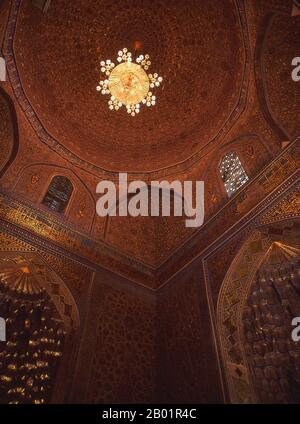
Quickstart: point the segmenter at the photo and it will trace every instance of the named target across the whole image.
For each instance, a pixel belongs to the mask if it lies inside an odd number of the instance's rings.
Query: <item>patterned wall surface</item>
[[[300,21],[299,17],[292,17],[281,14],[276,14],[273,18],[267,31],[264,49],[264,55],[262,59],[264,63],[265,87],[270,109],[279,125],[282,126],[290,137],[294,137],[299,136],[300,132],[299,110],[300,106],[300,86],[293,81],[291,77],[291,63],[292,59],[299,56]],[[288,27],[289,33],[285,32]]]
[[[213,337],[211,330],[210,321],[201,262],[197,261],[172,279],[166,287],[161,289],[159,293],[159,358],[159,401],[167,403],[222,403],[223,399],[219,376]]]
[[[279,201],[276,205],[272,207],[262,216],[260,220],[261,224],[267,224],[273,222],[279,221],[283,219],[287,219],[297,217],[299,216],[300,206],[300,187],[293,191],[287,195],[283,200]]]
[[[103,272],[96,275],[93,288],[90,294],[90,306],[80,349],[71,399],[75,402],[108,403],[142,403],[155,402],[157,398],[156,378],[157,374],[157,330],[156,303],[153,295],[149,295],[148,291],[130,288],[121,278],[109,276],[108,273]],[[87,364],[86,358],[90,358]]]
[[[136,402],[141,403],[155,400],[156,339],[155,310],[144,301],[117,290],[106,288],[103,294],[102,306],[96,325],[96,349],[98,353],[94,356],[91,373],[92,377],[87,397],[92,403],[127,402]]]

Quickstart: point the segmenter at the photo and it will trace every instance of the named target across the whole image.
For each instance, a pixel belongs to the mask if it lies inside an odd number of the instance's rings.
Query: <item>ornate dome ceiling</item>
[[[67,149],[85,161],[111,171],[144,172],[163,168],[185,160],[212,140],[228,119],[238,100],[243,72],[243,48],[241,30],[234,2],[186,0],[117,0],[113,2],[105,0],[93,1],[79,0],[75,2],[62,0],[52,3],[46,14],[42,13],[28,1],[22,1],[14,47],[20,77],[27,98],[47,132]],[[148,53],[153,61],[149,71],[155,71],[164,78],[162,86],[156,91],[157,105],[133,118],[122,111],[110,111],[107,106],[107,99],[96,92],[100,74],[99,61],[103,59],[115,59],[119,50],[127,46],[134,54],[134,47],[140,44],[141,48],[135,53]]]

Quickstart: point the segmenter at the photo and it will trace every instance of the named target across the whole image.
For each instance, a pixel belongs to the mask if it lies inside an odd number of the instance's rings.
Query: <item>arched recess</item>
[[[0,178],[2,177],[9,167],[14,160],[17,154],[19,145],[19,138],[17,120],[15,109],[13,103],[8,95],[0,85],[0,137],[1,141],[0,146]]]
[[[120,203],[117,199],[116,210],[116,216],[107,216],[104,234],[104,238],[107,243],[130,256],[136,258],[150,266],[156,266],[164,260],[180,242],[190,234],[193,228],[187,228],[185,224],[186,218],[183,211],[182,216],[174,216],[174,205],[177,200],[181,205],[187,209],[191,208],[189,201],[176,188],[170,192],[165,187],[159,190],[159,206],[158,216],[151,216],[151,186],[143,187],[140,192],[148,191],[148,206],[149,216],[138,216],[134,217],[129,214],[126,216],[120,216],[119,207],[126,204],[126,197],[122,197]],[[170,216],[162,216],[162,199],[168,200],[170,195]],[[135,194],[128,194],[127,202],[129,203]]]
[[[2,359],[0,369],[0,390],[2,403],[42,403],[65,402],[69,391],[75,358],[75,352],[78,340],[80,323],[78,309],[73,297],[67,287],[57,274],[36,254],[21,252],[1,252],[0,261],[0,313],[6,319],[7,329],[7,340],[2,351]],[[9,360],[4,359],[9,355]]]
[[[252,297],[257,289],[256,285],[261,272],[266,277],[265,265],[274,268],[269,262],[279,251],[288,263],[294,262],[292,266],[283,264],[286,269],[295,269],[294,261],[298,261],[300,250],[300,242],[299,219],[284,221],[255,230],[244,243],[231,265],[223,282],[219,295],[217,309],[217,329],[224,372],[229,398],[232,403],[263,403],[267,401],[262,394],[263,387],[259,388],[259,378],[261,377],[253,365],[254,360],[259,366],[263,374],[261,384],[266,389],[276,391],[286,383],[280,369],[274,369],[274,364],[268,362],[273,360],[281,353],[275,349],[284,349],[289,350],[290,339],[284,340],[285,347],[282,348],[282,340],[277,328],[273,327],[269,330],[269,351],[262,351],[260,345],[256,343],[258,337],[265,332],[264,325],[259,326],[258,309],[262,307],[269,308],[270,319],[285,321],[284,316],[277,317],[280,304],[274,309],[267,296],[260,298],[261,303],[250,310]],[[265,279],[264,288],[258,288],[261,294],[266,288],[275,291],[274,295],[278,296],[278,290],[272,286],[274,278],[270,275]],[[286,400],[281,393],[269,399],[270,403],[293,401],[288,394]],[[249,325],[255,325],[256,336],[249,339]],[[281,276],[283,281],[288,281],[291,275]],[[253,313],[252,324],[249,319],[249,313]],[[258,354],[262,354],[263,359],[259,359]],[[293,330],[290,326],[290,335]],[[287,390],[292,390],[290,385]],[[280,313],[284,314],[284,308]]]
[[[298,55],[299,35],[300,27],[298,17],[291,17],[292,7],[292,0],[288,8],[290,13],[280,13],[268,12],[261,21],[258,28],[255,50],[255,75],[257,96],[261,107],[262,112],[268,124],[280,142],[293,141],[299,134],[299,121],[298,117],[299,103],[299,85],[292,80],[291,73],[293,69],[291,65],[292,59]],[[290,2],[281,2],[283,7]]]
[[[264,75],[263,58],[264,51],[267,35],[272,23],[273,17],[274,17],[273,13],[268,13],[264,18],[258,30],[258,32],[255,49],[255,72],[257,92],[258,99],[264,116],[269,125],[281,142],[282,141],[287,140],[288,136],[281,126],[277,123],[272,114],[270,110],[267,98]]]

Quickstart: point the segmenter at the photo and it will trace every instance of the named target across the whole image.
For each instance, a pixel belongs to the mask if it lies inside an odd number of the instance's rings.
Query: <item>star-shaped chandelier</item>
[[[136,63],[133,63],[132,54],[126,47],[118,52],[117,61],[120,63],[116,65],[110,60],[100,61],[101,72],[105,74],[107,78],[100,81],[97,90],[103,94],[111,96],[108,104],[110,110],[116,110],[126,105],[127,113],[133,116],[139,113],[141,104],[144,104],[149,107],[156,105],[156,97],[153,93],[152,90],[160,86],[162,79],[157,73],[151,74],[147,72],[151,64],[149,54],[137,56]]]

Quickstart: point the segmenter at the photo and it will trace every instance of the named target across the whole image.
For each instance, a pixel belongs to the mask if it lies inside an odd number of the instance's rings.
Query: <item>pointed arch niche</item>
[[[0,261],[0,315],[5,318],[6,322],[7,337],[0,354],[0,403],[62,403],[66,400],[72,377],[72,366],[75,360],[75,349],[79,326],[79,313],[75,302],[69,290],[60,278],[43,260],[39,255],[25,252],[1,252]]]
[[[217,304],[217,329],[223,366],[230,402],[235,403],[300,403],[300,343],[294,343],[291,337],[293,328],[291,322],[293,318],[300,315],[300,231],[299,220],[288,220],[255,230],[245,242],[233,261],[222,284]]]
[[[15,109],[13,103],[8,95],[0,85],[0,178],[2,177],[14,160],[17,154],[19,145],[19,140],[17,119]],[[1,62],[0,65],[1,68]]]

